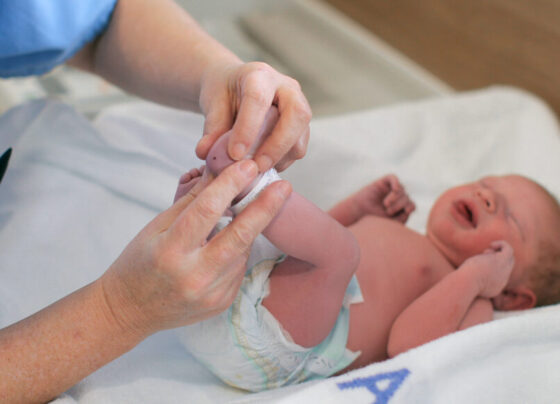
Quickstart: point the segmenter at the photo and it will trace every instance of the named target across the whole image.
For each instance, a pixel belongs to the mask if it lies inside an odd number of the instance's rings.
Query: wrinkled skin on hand
[[[291,192],[289,184],[283,180],[271,185],[226,228],[207,242],[207,238],[230,201],[257,176],[257,167],[252,160],[234,163],[208,184],[201,181],[173,205],[150,222],[126,248],[101,279],[106,299],[115,319],[125,331],[146,336],[157,331],[189,324],[202,320],[219,313],[229,306],[237,293],[243,278],[246,263],[252,242],[274,217]]]
[[[206,159],[212,145],[223,135],[231,129],[231,138],[228,142],[228,154],[234,160],[240,160],[248,155],[258,136],[266,115],[271,106],[276,106],[279,114],[278,121],[264,143],[257,149],[254,159],[257,163],[261,173],[272,167],[282,171],[305,155],[309,138],[309,124],[311,117],[311,109],[297,81],[278,72],[266,64],[259,62],[241,64],[220,65],[207,71],[202,80],[200,92],[200,107],[206,118],[203,135],[195,151],[200,159]]]
[[[220,173],[227,167],[235,162],[228,154],[227,145],[234,132],[231,130],[227,132],[216,141],[210,150],[206,158],[206,168],[209,174],[216,176]],[[259,146],[264,142],[266,138],[272,131],[278,120],[278,113],[277,108],[271,107],[267,113],[263,125],[260,129],[257,137],[255,141],[248,151],[248,157],[251,158]],[[249,193],[260,179],[260,174],[250,185],[243,189],[236,199],[239,200]]]

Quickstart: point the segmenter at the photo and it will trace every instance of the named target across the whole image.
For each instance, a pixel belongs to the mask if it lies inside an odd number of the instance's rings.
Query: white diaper
[[[231,207],[232,212],[236,215],[238,214],[251,202],[269,185],[274,182],[281,180],[281,179],[277,172],[273,167],[267,171],[263,173],[261,177],[257,183],[247,195],[240,201]]]
[[[289,335],[275,318],[261,303],[268,294],[269,275],[275,265],[283,259],[284,255],[263,236],[259,236],[253,245],[247,271],[240,290],[232,306],[222,314],[205,321],[179,329],[181,338],[193,356],[209,368],[212,372],[229,385],[251,391],[260,391],[317,378],[325,378],[345,368],[361,354],[352,352],[346,348],[349,323],[349,304],[364,301],[357,281],[354,276],[347,289],[342,308],[336,323],[328,337],[320,344],[312,348],[305,348],[293,342]]]

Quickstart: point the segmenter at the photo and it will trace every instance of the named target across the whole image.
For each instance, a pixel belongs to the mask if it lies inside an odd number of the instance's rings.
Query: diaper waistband
[[[269,185],[274,182],[281,180],[281,179],[277,172],[273,167],[267,171],[263,173],[260,179],[250,192],[240,201],[231,207],[232,212],[236,215],[243,211],[249,203],[256,199],[259,194]]]

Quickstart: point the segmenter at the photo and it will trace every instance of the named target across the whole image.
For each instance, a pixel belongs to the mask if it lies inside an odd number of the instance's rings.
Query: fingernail
[[[278,192],[285,198],[287,198],[291,193],[292,189],[291,184],[287,181],[280,181],[278,185]]]
[[[234,146],[231,153],[232,153],[231,157],[235,160],[239,160],[245,157],[246,151],[246,147],[243,143],[238,143],[234,145]]]
[[[266,171],[272,167],[272,159],[269,157],[265,155],[260,155],[262,156],[257,157],[256,162],[259,168],[259,171],[262,172]]]
[[[239,168],[244,175],[249,176],[253,176],[256,174],[257,168],[255,163],[251,160],[244,160],[240,163]]]

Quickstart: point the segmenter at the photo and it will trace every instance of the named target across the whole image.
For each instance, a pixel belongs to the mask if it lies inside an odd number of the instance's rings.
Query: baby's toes
[[[192,178],[192,175],[189,173],[191,172],[187,172],[182,175],[179,180],[179,185],[188,183]]]
[[[199,168],[194,168],[189,171],[181,176],[176,192],[174,199],[174,203],[183,196],[185,195],[199,182],[204,171],[204,167]]]
[[[190,170],[186,173],[182,175],[179,181],[180,184],[185,184],[187,183],[193,179],[199,177],[203,175],[205,166],[201,166],[200,168],[194,168]]]
[[[180,183],[176,191],[176,193],[174,199],[174,203],[179,199],[185,195],[198,183],[201,178],[200,176],[192,178],[192,179],[186,183]]]
[[[185,183],[180,183],[177,188],[176,191],[173,201],[173,203],[174,203],[181,198],[188,192],[186,189],[187,187]]]

